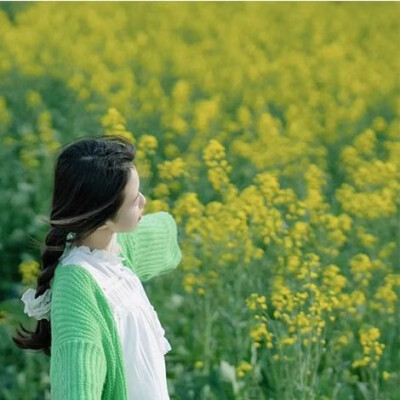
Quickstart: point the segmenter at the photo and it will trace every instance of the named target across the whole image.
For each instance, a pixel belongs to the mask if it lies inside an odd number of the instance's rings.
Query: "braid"
[[[66,240],[67,232],[56,227],[52,227],[47,234],[45,240],[45,246],[43,250],[41,255],[42,265],[42,270],[39,274],[37,280],[37,289],[36,298],[42,294],[48,289],[50,288],[50,283],[54,275],[54,273],[57,263],[65,248],[65,244]]]
[[[52,227],[48,232],[45,239],[45,245],[41,255],[42,265],[42,269],[37,278],[37,287],[35,297],[36,298],[50,288],[50,283],[53,277],[59,258],[64,251],[67,233],[66,231],[56,227]],[[49,320],[42,319],[36,322],[37,324],[34,332],[25,329],[20,323],[20,327],[24,333],[17,330],[17,336],[12,338],[15,343],[21,348],[26,349],[41,349],[46,355],[50,356],[51,352],[50,348],[51,344],[51,325]]]

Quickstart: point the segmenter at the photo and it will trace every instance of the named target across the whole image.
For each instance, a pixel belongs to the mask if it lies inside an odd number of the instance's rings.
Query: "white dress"
[[[120,341],[124,359],[127,400],[169,400],[166,377],[165,360],[164,356],[171,348],[170,344],[164,336],[165,332],[161,325],[156,312],[149,300],[138,276],[130,269],[123,264],[124,257],[119,255],[119,248],[114,235],[111,251],[97,249],[91,250],[86,246],[74,246],[66,250],[59,261],[61,266],[66,268],[68,264],[77,264],[87,270],[93,277],[103,291],[112,311]]]

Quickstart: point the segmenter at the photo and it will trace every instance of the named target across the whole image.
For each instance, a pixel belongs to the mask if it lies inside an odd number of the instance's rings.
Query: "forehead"
[[[127,191],[132,194],[136,194],[138,190],[140,181],[139,176],[137,172],[136,168],[131,168],[131,171],[127,185]]]

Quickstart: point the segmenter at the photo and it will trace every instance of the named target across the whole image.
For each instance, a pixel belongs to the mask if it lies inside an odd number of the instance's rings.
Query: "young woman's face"
[[[146,202],[146,198],[140,191],[140,180],[136,168],[133,167],[127,184],[124,190],[124,201],[117,214],[115,223],[116,225],[116,231],[125,232],[134,230],[141,217]]]

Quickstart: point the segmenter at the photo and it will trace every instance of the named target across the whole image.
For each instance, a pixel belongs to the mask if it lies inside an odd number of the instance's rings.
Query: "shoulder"
[[[108,310],[104,296],[94,280],[88,271],[78,265],[70,264],[56,267],[55,273],[52,284],[51,317],[52,336],[55,344],[60,341],[76,338],[78,334],[90,338],[100,339],[103,330],[107,328],[106,323]]]
[[[51,286],[52,296],[52,313],[54,311],[58,313],[62,310],[73,310],[79,308],[85,308],[93,313],[100,307],[103,295],[95,280],[87,270],[78,264],[69,264],[65,265],[57,265]]]
[[[52,292],[65,291],[81,291],[93,287],[93,279],[88,271],[78,264],[67,264],[63,265],[59,264],[58,265],[55,270],[54,275],[51,286]]]

